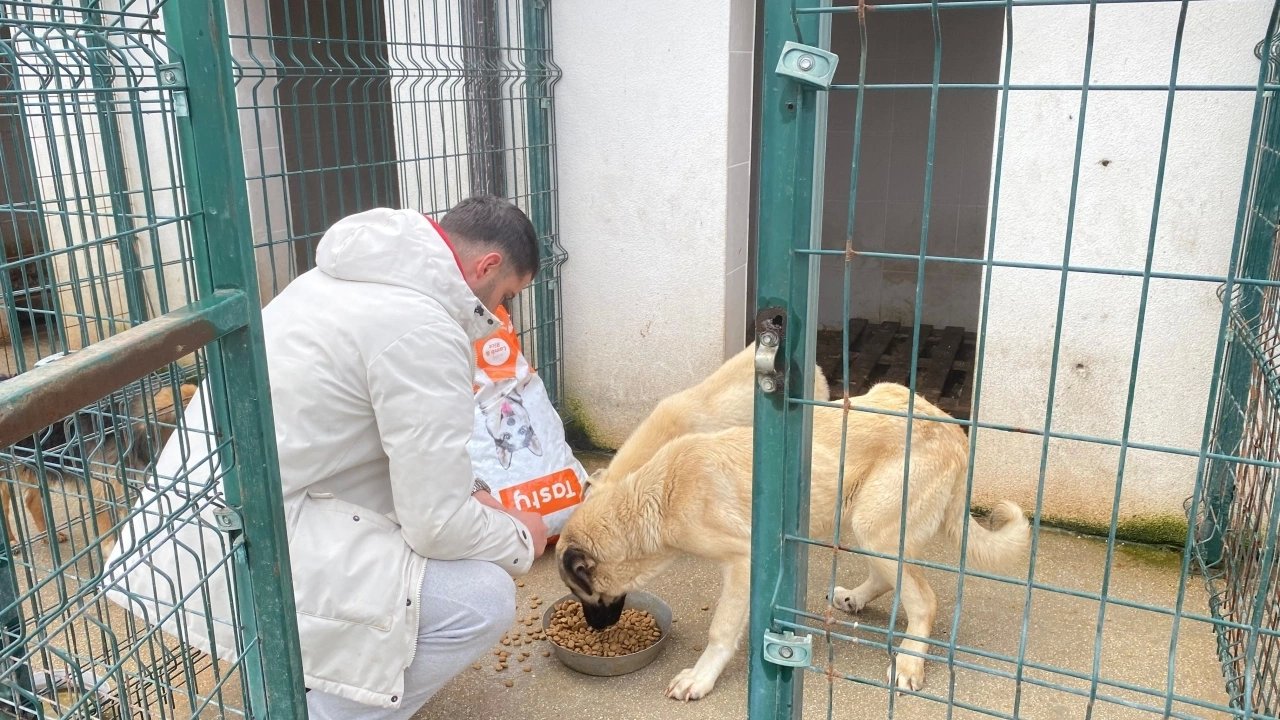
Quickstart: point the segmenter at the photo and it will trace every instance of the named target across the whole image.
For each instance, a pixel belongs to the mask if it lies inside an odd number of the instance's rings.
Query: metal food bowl
[[[655,617],[661,635],[654,644],[643,650],[625,655],[612,657],[601,657],[584,654],[563,647],[546,637],[557,659],[566,666],[583,674],[606,677],[623,675],[641,669],[656,659],[667,642],[672,624],[672,613],[670,607],[658,597],[644,592],[634,592],[627,595],[623,608],[646,611]],[[544,612],[542,619],[543,632],[549,631],[551,620],[557,607],[566,600],[579,601],[573,594],[567,594],[550,604]]]

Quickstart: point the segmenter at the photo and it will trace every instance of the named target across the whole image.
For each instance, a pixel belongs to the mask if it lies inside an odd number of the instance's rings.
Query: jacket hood
[[[457,255],[443,232],[433,221],[417,211],[376,208],[342,218],[323,235],[316,249],[317,267],[327,275],[342,280],[400,286],[433,298],[460,324],[474,342],[500,328],[499,319],[481,303],[465,281]]]

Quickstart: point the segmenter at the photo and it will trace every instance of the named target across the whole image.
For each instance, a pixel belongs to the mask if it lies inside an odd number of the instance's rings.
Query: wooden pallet
[[[968,419],[970,412],[977,335],[955,326],[939,328],[923,324],[920,329],[920,348],[916,359],[917,393],[955,418]],[[911,326],[889,321],[873,324],[864,319],[856,318],[849,321],[849,339],[850,397],[864,393],[875,383],[883,381],[908,384],[913,339]],[[833,397],[839,397],[842,391],[841,331],[819,331],[818,344],[818,363],[829,379]]]

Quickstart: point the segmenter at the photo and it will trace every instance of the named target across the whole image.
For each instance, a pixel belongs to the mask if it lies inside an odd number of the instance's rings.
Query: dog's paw
[[[716,683],[714,678],[707,678],[700,676],[694,668],[689,668],[680,672],[670,683],[666,692],[667,697],[684,702],[701,699],[710,693]]]
[[[858,597],[854,591],[838,586],[834,589],[834,595],[830,599],[833,606],[841,610],[851,613],[860,613],[865,606],[865,600]]]
[[[64,543],[69,540],[69,536],[67,532],[63,531],[57,531],[56,533],[57,543]]]
[[[895,666],[891,665],[887,671],[887,677],[890,683],[895,683],[899,691],[918,691],[924,687],[924,658],[899,654],[896,659],[896,673]]]

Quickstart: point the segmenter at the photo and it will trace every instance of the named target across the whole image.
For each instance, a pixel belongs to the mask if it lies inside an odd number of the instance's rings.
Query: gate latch
[[[237,532],[243,530],[243,526],[241,518],[237,511],[228,507],[214,509],[214,516],[218,529],[226,533]]]
[[[172,98],[175,114],[179,117],[189,117],[189,109],[185,73],[181,63],[171,63],[159,66],[159,86],[172,90]]]
[[[811,664],[812,650],[812,636],[807,634],[803,636],[796,636],[790,631],[785,631],[781,633],[766,631],[764,637],[763,654],[766,661],[777,665],[789,667],[807,667]]]
[[[759,387],[764,393],[771,394],[783,389],[784,377],[779,368],[778,354],[785,338],[786,312],[782,307],[767,307],[758,312],[755,325],[756,332],[755,368]]]
[[[784,44],[775,72],[779,75],[789,77],[802,83],[824,90],[829,90],[834,78],[839,58],[836,54],[819,48],[790,41]]]

